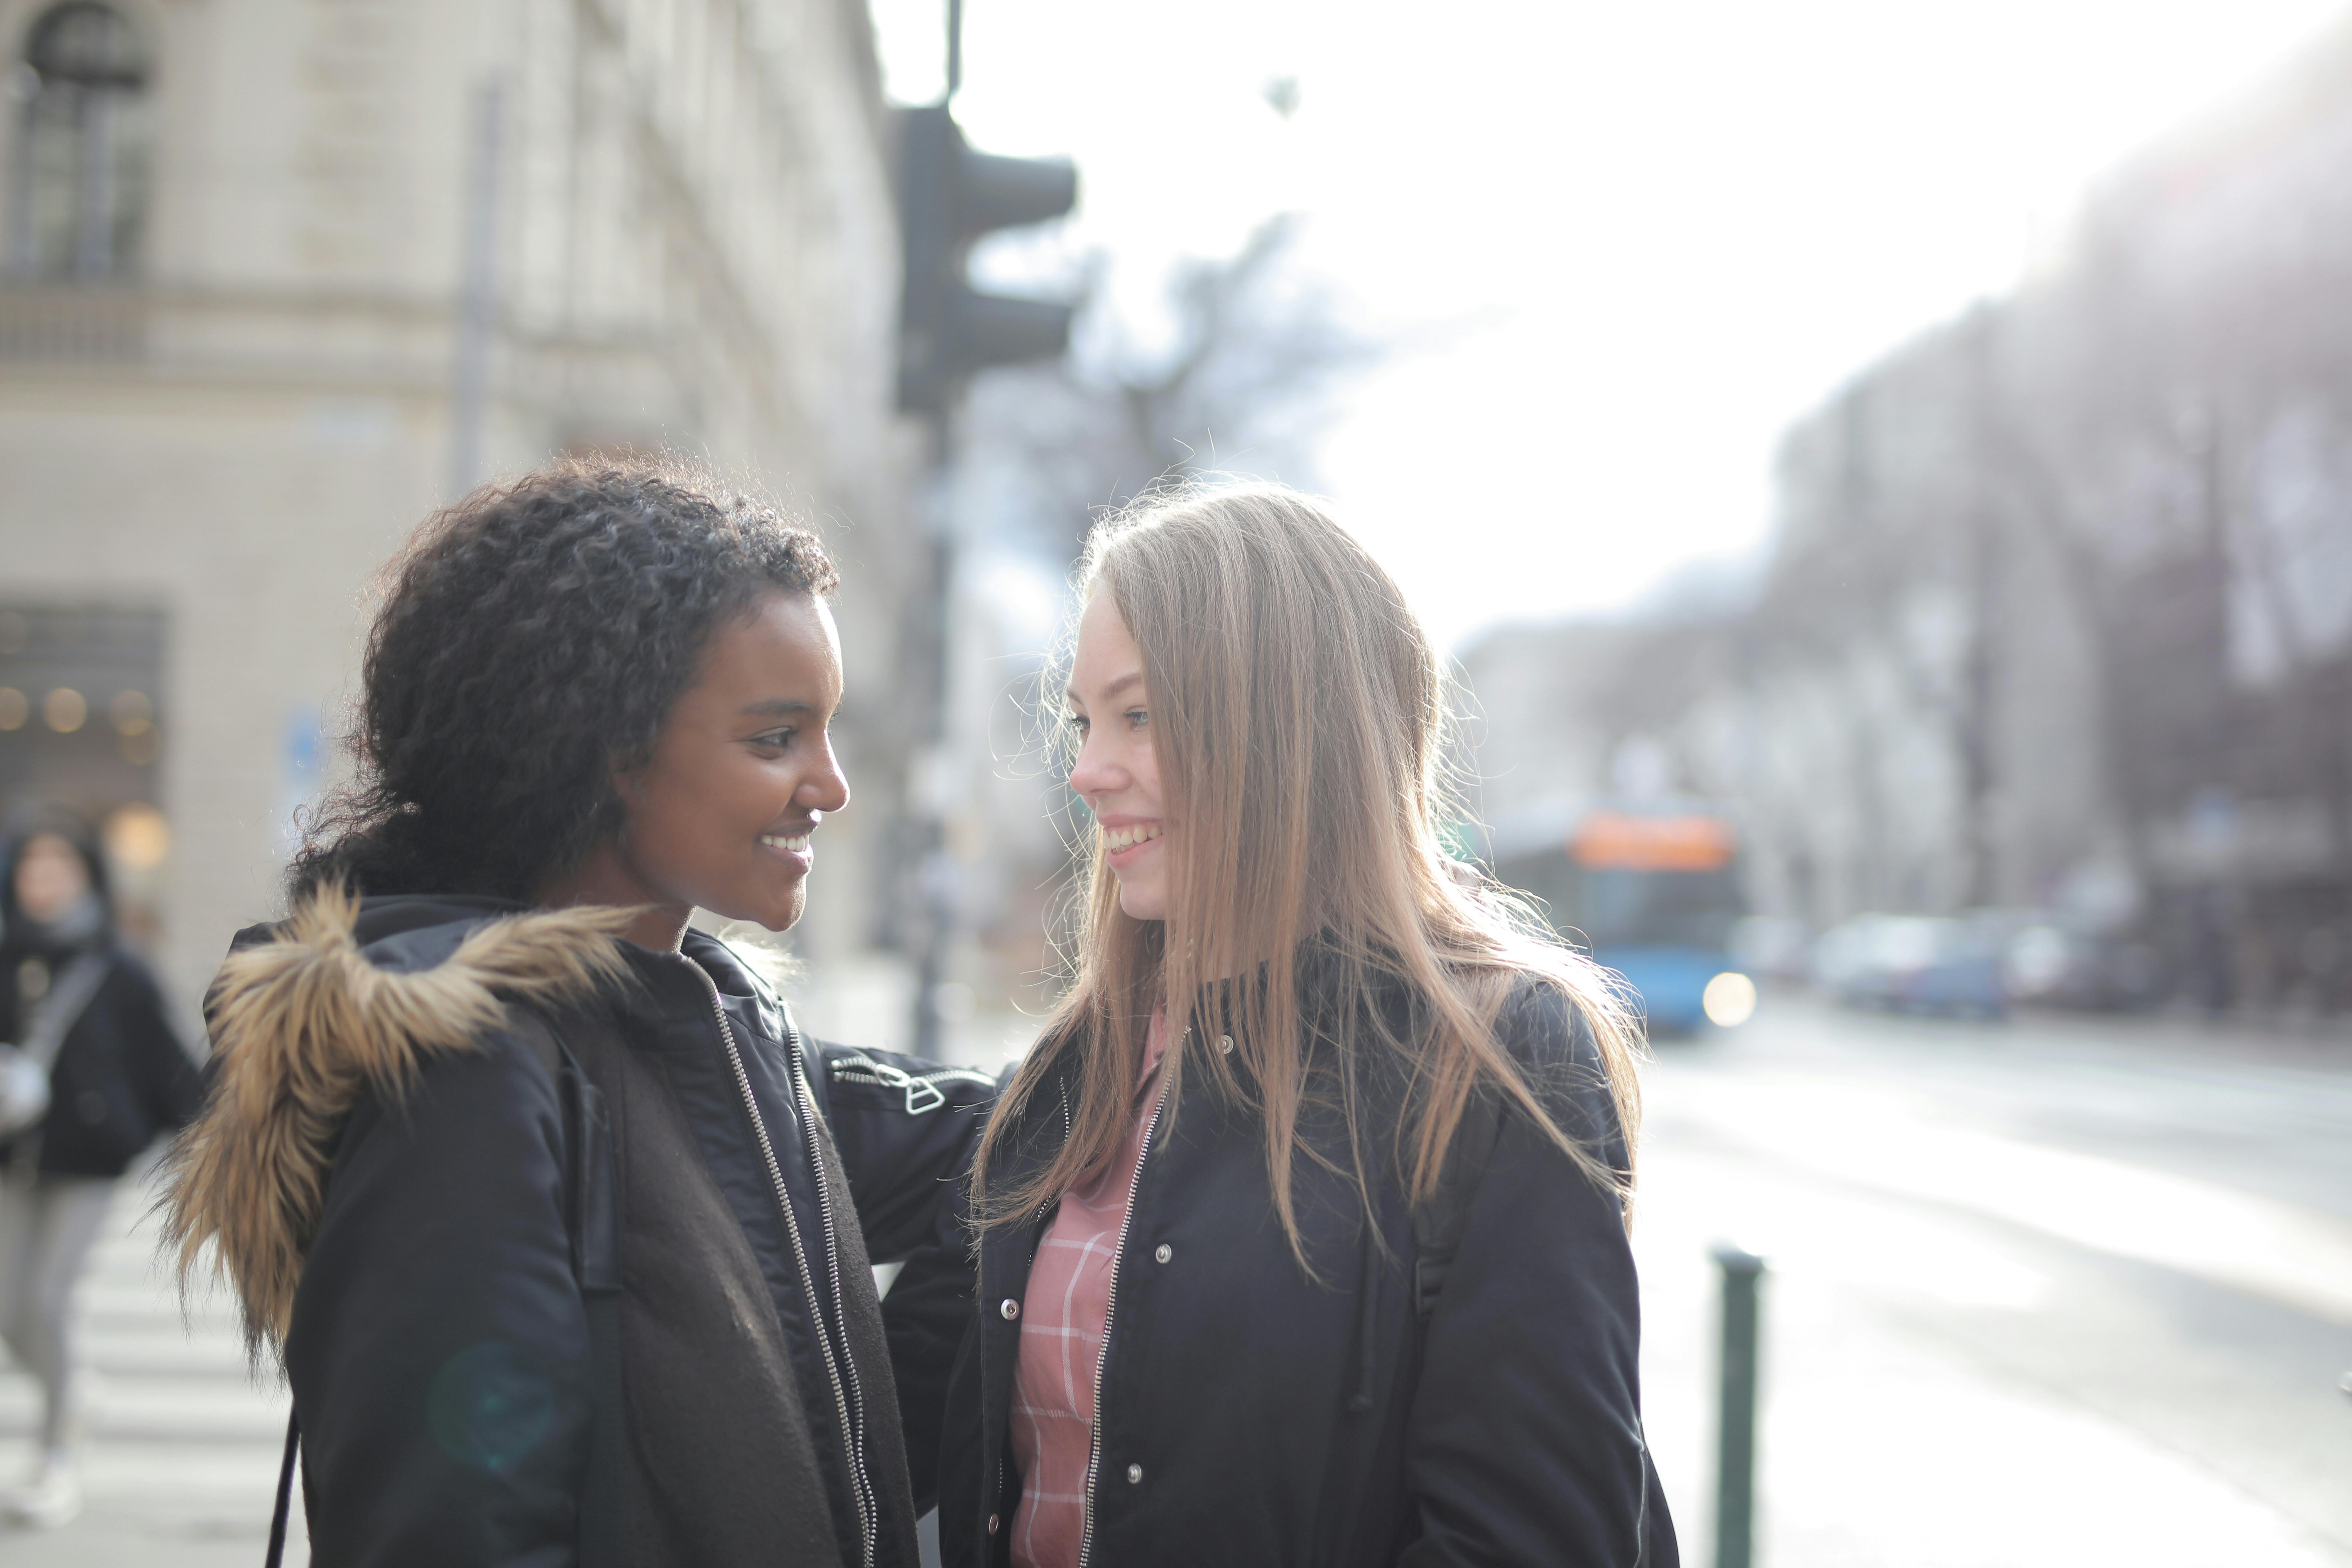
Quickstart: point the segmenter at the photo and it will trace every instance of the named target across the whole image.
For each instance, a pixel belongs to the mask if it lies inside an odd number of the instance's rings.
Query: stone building
[[[351,692],[369,575],[419,518],[472,483],[567,450],[664,447],[704,459],[814,519],[845,567],[840,613],[854,683],[875,720],[844,736],[853,771],[874,782],[901,774],[905,741],[887,727],[906,577],[925,557],[908,544],[918,437],[891,409],[898,264],[882,100],[865,7],[841,0],[0,0],[8,98],[0,125],[0,784],[8,805],[58,799],[103,819],[180,995],[192,999],[234,928],[273,908],[292,812],[333,768],[339,709]],[[828,868],[811,920],[816,946],[862,941],[871,860],[894,828],[887,783],[827,833]]]

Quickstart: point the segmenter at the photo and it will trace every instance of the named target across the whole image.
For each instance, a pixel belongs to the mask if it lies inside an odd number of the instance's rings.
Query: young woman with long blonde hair
[[[1005,1094],[976,1160],[971,1198],[979,1243],[979,1321],[954,1373],[941,1477],[942,1549],[950,1564],[1528,1564],[1664,1568],[1675,1548],[1638,1417],[1638,1293],[1625,1231],[1637,1111],[1636,1030],[1599,971],[1518,919],[1507,898],[1448,858],[1436,834],[1445,709],[1439,661],[1394,580],[1314,500],[1274,485],[1156,496],[1097,530],[1066,691],[1076,754],[1069,784],[1096,818],[1075,983]]]

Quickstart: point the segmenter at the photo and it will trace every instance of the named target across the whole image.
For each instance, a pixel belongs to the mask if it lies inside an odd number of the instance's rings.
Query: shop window
[[[171,726],[165,702],[165,619],[158,611],[117,605],[0,601],[0,837],[28,820],[63,811],[102,829],[125,931],[150,941],[173,836],[163,810],[159,775]]]

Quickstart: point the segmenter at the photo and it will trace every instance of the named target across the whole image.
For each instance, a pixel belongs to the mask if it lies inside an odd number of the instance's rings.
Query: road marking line
[[[2352,1327],[2352,1223],[2290,1203],[2096,1156],[1920,1121],[1908,1097],[1842,1084],[1782,1081],[1768,1084],[1690,1079],[1658,1086],[1653,1105],[1668,1115],[1690,1115],[1727,1140],[1836,1177],[1923,1200],[1974,1210],[2085,1247],[2179,1270],[2341,1326]]]

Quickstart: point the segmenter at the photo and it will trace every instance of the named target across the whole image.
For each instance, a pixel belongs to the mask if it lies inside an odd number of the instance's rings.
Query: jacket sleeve
[[[872,1260],[903,1264],[881,1305],[918,1513],[935,1501],[939,1443],[947,1390],[957,1352],[971,1318],[975,1278],[969,1237],[954,1200],[975,1150],[997,1087],[990,1074],[945,1068],[908,1056],[824,1047],[833,1129]],[[909,1080],[929,1083],[932,1092],[910,1088]],[[877,1074],[858,1065],[876,1063],[888,1070]]]
[[[433,1058],[396,1106],[364,1098],[347,1129],[296,1300],[286,1357],[302,1434],[305,1493],[314,1561],[324,1568],[382,1568],[417,1563],[567,1568],[576,1560],[576,1493],[586,1454],[587,1329],[563,1224],[562,1118],[551,1077],[520,1040],[497,1034],[478,1051]]]
[[[1639,1418],[1637,1283],[1620,1205],[1521,1113],[1505,1110],[1491,1159],[1470,1197],[1458,1250],[1426,1328],[1425,1354],[1407,1433],[1407,1484],[1417,1502],[1422,1535],[1400,1558],[1401,1568],[1465,1564],[1560,1568],[1656,1568],[1673,1561],[1671,1530],[1649,1484]],[[1565,1131],[1622,1168],[1624,1148],[1589,1027],[1562,997],[1522,994],[1505,1014],[1502,1036]]]

